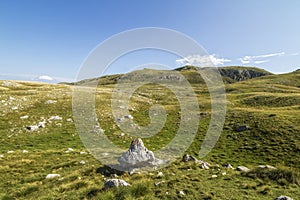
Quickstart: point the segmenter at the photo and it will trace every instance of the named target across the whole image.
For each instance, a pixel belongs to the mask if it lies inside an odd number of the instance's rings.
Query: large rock
[[[110,179],[108,180],[104,183],[104,187],[105,189],[110,188],[124,186],[130,186],[130,184],[123,180],[119,179]]]
[[[280,196],[274,199],[275,200],[293,200],[293,199],[287,196]]]
[[[131,142],[131,144],[129,150],[122,154],[122,156],[118,159],[118,163],[119,161],[121,167],[125,170],[131,170],[135,168],[150,167],[156,166],[163,163],[163,161],[155,158],[154,153],[150,151],[144,146],[143,141],[139,138],[138,138]]]

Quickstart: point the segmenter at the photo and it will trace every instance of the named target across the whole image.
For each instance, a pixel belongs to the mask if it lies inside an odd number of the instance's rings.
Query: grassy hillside
[[[71,106],[72,86],[60,84],[54,85],[38,83],[7,81],[0,81],[0,156],[0,171],[1,175],[0,192],[0,199],[223,199],[255,199],[269,200],[281,195],[286,195],[296,199],[300,196],[300,118],[300,87],[299,71],[287,74],[279,75],[269,75],[242,81],[233,81],[226,85],[227,99],[227,111],[226,120],[222,134],[215,147],[203,160],[209,162],[212,166],[209,170],[201,169],[198,164],[181,162],[179,157],[177,161],[159,171],[163,173],[162,177],[158,175],[158,171],[140,174],[117,173],[112,171],[94,158],[83,145],[76,131],[73,119]],[[130,107],[130,114],[134,117],[134,122],[140,125],[147,125],[150,121],[147,110],[156,103],[163,105],[168,115],[165,126],[159,133],[152,137],[143,139],[146,147],[154,151],[166,145],[177,131],[180,118],[180,106],[174,94],[160,86],[148,84],[138,89],[131,98]],[[96,104],[96,110],[101,126],[108,138],[125,151],[134,137],[127,133],[123,135],[113,119],[110,107],[113,84],[100,84],[97,89]],[[201,118],[196,138],[187,151],[191,155],[197,157],[210,121],[210,102],[209,95],[205,86],[196,76],[192,69],[177,69],[191,80],[193,88],[199,101]],[[116,176],[130,183],[131,187],[102,190],[105,180]],[[248,173],[243,173],[222,167],[223,163],[230,163],[234,168],[241,164],[253,170]],[[103,83],[114,83],[121,75],[103,77]],[[46,126],[31,132],[26,127],[36,125],[44,120]],[[257,169],[257,165],[273,165],[277,170],[269,170]],[[52,173],[61,174],[59,178],[45,179],[46,175]],[[237,126],[247,125],[247,130],[240,132],[235,131]],[[185,195],[180,195],[178,191],[183,191]]]

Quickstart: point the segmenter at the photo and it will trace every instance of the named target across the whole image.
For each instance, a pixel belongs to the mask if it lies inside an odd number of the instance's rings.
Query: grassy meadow
[[[215,147],[203,160],[211,164],[211,168],[207,170],[201,169],[199,165],[192,162],[182,163],[180,154],[178,160],[166,167],[157,171],[132,175],[118,172],[106,167],[92,156],[82,143],[74,125],[72,110],[72,85],[39,83],[15,81],[0,81],[0,178],[0,199],[158,199],[205,199],[228,200],[232,199],[269,200],[281,195],[291,196],[294,200],[300,198],[300,71],[281,75],[270,75],[238,82],[226,83],[227,113],[223,131]],[[163,105],[168,115],[165,126],[159,133],[152,137],[143,139],[145,146],[150,150],[154,151],[168,144],[178,129],[178,123],[180,119],[180,105],[172,91],[154,84],[149,84],[140,88],[132,95],[130,103],[130,112],[135,123],[144,126],[150,122],[148,111],[151,106],[157,103]],[[111,103],[111,97],[115,82],[108,77],[109,82],[100,84],[96,93],[96,111],[101,127],[106,135],[116,145],[126,151],[134,137],[121,131],[115,123],[110,107]],[[203,140],[210,122],[210,103],[209,94],[203,82],[192,81],[192,86],[198,99],[201,113],[201,117],[197,133],[193,142],[186,152],[191,155],[197,157]],[[132,186],[103,190],[105,180],[116,177],[123,179]],[[229,163],[235,168],[240,165],[248,167],[251,172],[242,172],[222,167],[223,163]],[[36,124],[45,120],[45,127],[32,131],[25,128]],[[236,126],[247,125],[248,129],[241,132],[235,131]],[[259,169],[257,165],[272,165],[277,169]],[[191,76],[191,70],[181,72],[186,76],[196,80],[195,75]],[[46,179],[46,174],[61,174],[58,178]],[[158,172],[162,172],[164,176],[158,176]],[[62,117],[56,119],[52,116]]]

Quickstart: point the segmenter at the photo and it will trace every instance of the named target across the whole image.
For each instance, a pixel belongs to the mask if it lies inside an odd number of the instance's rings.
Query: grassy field
[[[230,84],[226,84],[227,102],[227,114],[222,134],[215,147],[203,160],[209,163],[213,166],[208,170],[201,169],[198,164],[181,162],[181,156],[173,163],[159,171],[163,173],[162,177],[158,175],[158,171],[139,174],[118,173],[104,166],[90,154],[81,141],[76,131],[73,120],[72,107],[72,86],[59,84],[55,85],[28,82],[8,81],[0,81],[0,164],[1,181],[0,186],[0,199],[217,199],[254,199],[269,200],[281,195],[286,195],[296,199],[300,196],[300,71],[282,75],[271,75]],[[159,103],[164,106],[168,115],[165,126],[159,133],[152,137],[143,139],[146,147],[150,150],[154,151],[168,144],[178,129],[178,122],[180,118],[180,107],[178,101],[172,92],[156,85],[145,85],[137,90],[132,96],[130,104],[131,112],[135,123],[145,127],[150,121],[147,110],[154,104]],[[123,135],[115,122],[110,108],[112,92],[115,85],[103,84],[97,88],[96,103],[96,110],[101,126],[108,137],[116,145],[126,151],[134,137],[127,133]],[[191,155],[197,157],[210,121],[210,102],[207,88],[202,84],[193,83],[193,88],[199,101],[200,109],[202,113],[198,131],[193,142],[186,152]],[[105,180],[118,176],[132,185],[130,187],[102,190]],[[250,172],[241,172],[221,167],[225,163],[229,163],[234,167],[241,165],[251,168]],[[37,125],[41,121],[46,121],[45,127],[32,131],[26,130],[27,126]],[[249,127],[246,131],[236,133],[235,128],[241,125]],[[256,166],[269,164],[278,169],[260,169]],[[46,174],[57,173],[60,177],[52,179],[46,179]],[[178,191],[183,191],[184,195],[180,195]],[[57,115],[62,118],[52,118]]]

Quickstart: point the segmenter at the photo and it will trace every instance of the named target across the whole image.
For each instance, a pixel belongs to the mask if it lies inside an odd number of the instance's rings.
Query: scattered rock
[[[247,130],[250,128],[246,125],[241,125],[243,126],[239,126],[235,127],[235,131],[238,132],[242,132]]]
[[[183,196],[185,196],[185,193],[183,191],[179,191],[178,194],[178,195]]]
[[[67,153],[74,152],[74,149],[70,148],[69,148],[64,152]]]
[[[58,116],[52,116],[47,120],[52,121],[52,120],[55,121],[62,120],[62,117]]]
[[[161,172],[158,172],[157,177],[163,177],[165,175]]]
[[[82,155],[89,154],[86,152],[81,151],[80,154]]]
[[[133,116],[131,115],[127,115],[125,116],[124,117],[124,118],[131,119],[133,119]]]
[[[15,98],[10,96],[9,99],[9,101],[12,101],[17,100]]]
[[[15,152],[12,150],[10,150],[6,153],[11,154]]]
[[[83,160],[82,160],[78,163],[84,165],[87,163]]]
[[[257,167],[261,168],[266,169],[276,169],[276,168],[270,165],[260,165]]]
[[[287,196],[280,196],[274,199],[275,200],[293,200],[293,199]]]
[[[225,176],[226,174],[226,172],[223,172],[222,175]]]
[[[224,168],[230,169],[234,169],[231,164],[228,164],[226,163],[222,165]]]
[[[48,100],[44,103],[47,104],[53,104],[57,102],[56,100]]]
[[[182,159],[183,162],[187,162],[192,161],[197,162],[198,160],[194,157],[187,154],[185,154]]]
[[[19,107],[16,106],[12,107],[12,110],[18,110],[18,108]]]
[[[46,179],[52,179],[53,178],[60,177],[60,174],[48,174],[46,177]]]
[[[26,115],[25,116],[21,116],[20,119],[28,119],[30,117]]]
[[[23,150],[22,153],[28,153],[28,151],[27,150]]]
[[[200,161],[201,165],[200,167],[203,169],[209,169],[210,168],[210,164],[206,162],[202,161]]]
[[[219,176],[215,175],[210,176],[213,178],[217,178]]]
[[[238,171],[246,172],[250,171],[250,169],[244,166],[239,166],[235,169]]]
[[[129,150],[122,154],[122,155],[118,160],[118,161],[123,169],[124,170],[128,170],[130,171],[135,168],[149,167],[149,166],[153,167],[163,163],[163,161],[155,158],[154,153],[150,151],[144,146],[143,142],[139,137],[131,142]]]
[[[124,187],[129,186],[130,186],[130,184],[123,180],[119,179],[111,179],[107,180],[104,184],[104,188],[106,189],[115,187],[126,186]]]
[[[69,118],[65,121],[69,122],[73,122],[74,121],[70,118]]]
[[[33,126],[27,126],[26,129],[30,131],[34,131],[38,130],[39,127],[35,125],[31,125]]]
[[[46,122],[44,121],[40,122],[38,124],[39,129],[40,128],[45,128],[46,126],[45,127]]]
[[[0,158],[4,158],[4,155],[0,155]]]

